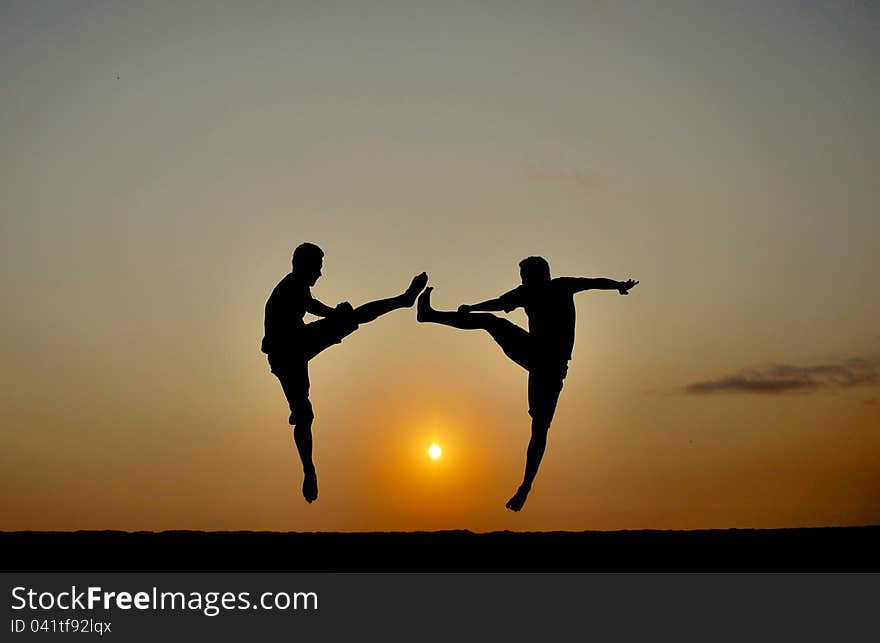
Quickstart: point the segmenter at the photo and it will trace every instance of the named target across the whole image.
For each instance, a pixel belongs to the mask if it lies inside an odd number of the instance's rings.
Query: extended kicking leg
[[[489,330],[493,320],[501,319],[493,315],[486,313],[480,313],[441,311],[433,308],[430,299],[433,287],[427,287],[418,298],[417,321],[436,323],[464,330],[477,329]]]
[[[358,324],[368,323],[389,312],[402,308],[413,306],[419,293],[424,289],[428,279],[427,275],[423,272],[413,278],[410,285],[405,292],[398,296],[366,303],[356,308],[352,312],[353,321]]]
[[[436,310],[431,306],[430,298],[433,288],[428,286],[418,298],[417,317],[418,322],[430,322],[465,330],[479,329],[487,331],[508,357],[523,368],[528,369],[530,361],[530,336],[528,332],[510,321],[488,313],[457,312]]]
[[[423,290],[428,278],[424,272],[414,278],[405,292],[395,297],[369,302],[353,309],[347,304],[337,306],[335,313],[323,319],[306,324],[303,333],[302,351],[306,360],[310,360],[331,346],[339,343],[358,329],[359,325],[373,321],[380,316],[397,309],[412,306],[415,302],[417,295]]]

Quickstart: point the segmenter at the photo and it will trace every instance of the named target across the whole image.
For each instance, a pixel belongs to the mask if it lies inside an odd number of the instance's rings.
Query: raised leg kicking
[[[589,289],[616,290],[623,296],[639,282],[631,280],[620,282],[604,278],[585,278],[563,277],[551,279],[549,264],[542,257],[530,257],[519,263],[522,285],[496,298],[473,305],[461,305],[456,312],[435,310],[430,303],[431,287],[426,288],[418,300],[417,319],[421,322],[432,322],[464,330],[479,329],[488,332],[509,358],[529,372],[528,387],[529,413],[531,417],[531,435],[527,449],[525,470],[522,483],[505,505],[509,510],[520,511],[530,492],[546,448],[547,437],[566,373],[574,342],[575,318],[574,294]],[[523,306],[529,321],[529,332],[504,318],[480,311],[510,311]]]
[[[265,308],[265,332],[261,349],[267,356],[271,371],[279,379],[290,409],[289,424],[294,425],[293,436],[302,465],[304,477],[301,493],[309,504],[318,497],[317,477],[312,455],[313,447],[312,428],[314,414],[309,397],[308,361],[330,346],[339,343],[363,324],[368,323],[389,312],[414,305],[416,298],[427,282],[427,275],[422,273],[413,278],[409,286],[402,294],[390,298],[369,302],[354,309],[347,301],[331,307],[312,297],[310,289],[321,275],[324,253],[317,245],[305,243],[296,248],[292,257],[292,269],[272,291]],[[305,324],[303,319],[306,312],[324,319]]]

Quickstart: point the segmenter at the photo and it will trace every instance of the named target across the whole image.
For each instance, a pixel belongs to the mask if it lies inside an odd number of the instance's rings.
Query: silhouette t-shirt
[[[577,279],[569,277],[559,277],[539,285],[522,285],[504,294],[499,298],[505,312],[510,312],[519,307],[523,307],[528,318],[530,335],[532,339],[535,356],[544,361],[553,362],[570,360],[575,338],[575,312],[574,295],[577,291]]]
[[[264,334],[261,346],[262,352],[267,354],[285,352],[295,347],[299,330],[306,326],[303,318],[312,299],[310,288],[303,282],[293,278],[293,273],[288,273],[273,290],[265,305]]]

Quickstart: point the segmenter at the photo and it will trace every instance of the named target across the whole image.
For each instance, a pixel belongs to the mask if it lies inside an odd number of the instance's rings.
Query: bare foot
[[[313,471],[305,475],[302,490],[303,496],[308,503],[311,503],[318,498],[318,490],[316,473]]]
[[[404,300],[407,306],[411,306],[415,304],[416,298],[423,290],[428,280],[427,273],[423,272],[413,278],[410,285],[403,295]]]
[[[530,491],[530,488],[527,488],[521,485],[511,499],[505,505],[509,510],[517,512],[521,510],[525,502]]]
[[[433,287],[427,287],[418,298],[417,315],[417,320],[420,322],[428,321],[430,314],[433,310],[430,302],[430,298]]]

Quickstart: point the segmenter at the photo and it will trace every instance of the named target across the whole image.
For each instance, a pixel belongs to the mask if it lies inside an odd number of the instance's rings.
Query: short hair
[[[538,256],[529,256],[521,261],[519,265],[522,271],[529,276],[550,279],[550,266],[545,258]]]
[[[294,270],[305,263],[315,262],[323,258],[324,254],[321,248],[315,244],[307,242],[296,247],[292,255],[291,263]]]

